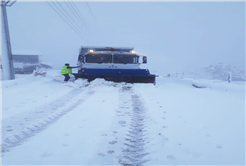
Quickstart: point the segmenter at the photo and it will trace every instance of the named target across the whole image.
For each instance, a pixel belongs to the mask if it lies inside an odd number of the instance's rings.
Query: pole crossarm
[[[12,0],[14,1],[8,0],[6,1],[1,1],[1,6],[6,6],[10,7],[18,0]]]

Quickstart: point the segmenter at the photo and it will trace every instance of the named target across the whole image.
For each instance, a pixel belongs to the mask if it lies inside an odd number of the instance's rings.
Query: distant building
[[[13,52],[13,61],[14,69],[15,73],[22,74],[29,74],[33,73],[33,72],[36,68],[37,67],[41,68],[39,67],[50,69],[53,67],[51,66],[40,62],[40,59],[41,53],[32,51],[33,52],[28,51],[24,51],[20,52],[20,51],[18,52]]]
[[[29,55],[13,54],[13,62],[20,63],[24,63],[35,64],[39,63],[39,55]]]

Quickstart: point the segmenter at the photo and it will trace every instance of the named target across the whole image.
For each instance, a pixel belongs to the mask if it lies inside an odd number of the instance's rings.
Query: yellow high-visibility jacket
[[[71,68],[67,68],[67,66],[63,66],[61,72],[59,73],[64,74],[68,74],[72,73],[72,69]]]

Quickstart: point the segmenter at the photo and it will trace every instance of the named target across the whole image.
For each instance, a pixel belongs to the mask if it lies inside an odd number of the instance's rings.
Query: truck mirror
[[[145,56],[143,56],[143,63],[146,64],[147,62],[147,57]]]
[[[80,55],[79,56],[79,61],[82,63],[84,63],[84,56]]]

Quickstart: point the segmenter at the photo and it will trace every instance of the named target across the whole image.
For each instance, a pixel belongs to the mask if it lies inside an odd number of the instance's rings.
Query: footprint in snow
[[[45,152],[40,156],[44,158],[47,157],[48,157],[52,155],[52,153]]]
[[[42,111],[37,110],[39,111],[36,111],[36,113],[44,113],[44,111],[40,110]]]
[[[169,139],[170,138],[165,137],[164,136],[163,141],[167,142]]]
[[[162,106],[158,106],[161,108],[162,108]]]
[[[185,151],[186,154],[190,154],[190,152],[187,148]]]
[[[169,155],[165,157],[169,160],[175,160],[176,159],[175,156],[171,155]]]
[[[221,145],[217,145],[216,148],[221,149],[222,149],[222,146]]]
[[[193,156],[193,158],[199,158],[201,155],[198,153],[194,153]]]
[[[123,121],[118,122],[122,125],[127,124],[125,123],[127,122]]]
[[[104,157],[106,155],[102,153],[97,154],[102,157]]]
[[[66,147],[70,145],[66,143],[65,143],[64,142],[63,147]]]
[[[13,131],[13,129],[7,129],[9,130],[5,130],[9,132]]]
[[[65,136],[69,136],[71,135],[66,133]]]
[[[112,145],[117,143],[117,141],[112,141],[108,143]]]
[[[108,151],[106,151],[110,154],[116,153],[112,150]]]

